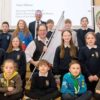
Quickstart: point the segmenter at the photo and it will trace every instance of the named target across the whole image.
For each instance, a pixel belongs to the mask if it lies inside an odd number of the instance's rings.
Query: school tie
[[[36,33],[36,38],[37,36],[38,35],[37,30],[39,26],[39,21],[37,21]]]

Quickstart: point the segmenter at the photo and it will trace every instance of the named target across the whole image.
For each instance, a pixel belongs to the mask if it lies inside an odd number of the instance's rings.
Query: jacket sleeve
[[[7,88],[6,87],[2,87],[2,81],[1,83],[2,78],[2,74],[0,74],[0,92],[4,93],[7,92]]]
[[[79,51],[79,53],[78,58],[81,64],[82,69],[82,73],[84,73],[88,78],[91,74],[90,71],[88,69],[87,65],[85,64],[86,58],[84,54],[84,49],[82,47]]]
[[[58,47],[57,46],[56,50],[53,63],[53,73],[55,74],[59,74],[59,69],[60,59],[60,55],[59,57],[60,53],[60,48]]]
[[[22,50],[21,55],[21,60],[20,58],[21,62],[20,60],[21,64],[19,67],[20,67],[20,72],[22,80],[23,79],[25,79],[26,73],[26,57],[24,52]]]
[[[67,79],[64,75],[61,87],[61,93],[66,94],[66,93],[73,94],[69,88],[67,80]]]

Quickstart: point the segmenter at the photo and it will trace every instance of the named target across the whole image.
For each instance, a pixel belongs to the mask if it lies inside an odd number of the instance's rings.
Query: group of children
[[[87,29],[88,20],[85,16],[81,19],[81,23],[83,26],[81,29],[77,30],[77,35],[75,31],[71,29],[72,22],[68,19],[65,21],[65,25],[64,29],[60,30],[62,31],[61,40],[62,38],[61,45],[57,47],[55,54],[53,65],[53,68],[47,61],[43,59],[39,60],[39,62],[37,68],[38,72],[37,70],[32,76],[31,81],[31,86],[30,90],[25,92],[25,88],[26,82],[25,78],[26,74],[26,58],[25,53],[24,51],[28,44],[32,41],[32,37],[31,34],[28,29],[25,22],[22,20],[19,21],[17,27],[12,36],[12,38],[10,33],[8,33],[9,25],[7,22],[2,23],[2,25],[3,29],[4,29],[2,34],[0,34],[0,67],[2,64],[2,68],[0,70],[0,99],[3,100],[7,100],[8,98],[11,100],[20,100],[24,93],[27,97],[27,99],[46,100],[52,100],[60,96],[62,100],[91,100],[92,97],[95,97],[96,100],[100,100],[100,79],[99,81],[100,73],[100,51],[99,42],[98,42],[100,38],[98,37],[99,33],[95,35],[95,34],[92,29]],[[52,29],[54,24],[53,20],[48,20],[47,23],[48,27],[48,32],[47,36],[49,39],[52,34]],[[57,85],[57,83],[54,77],[54,75],[60,75],[60,90],[58,90]],[[99,20],[97,24],[99,25],[100,24]],[[7,42],[6,44],[4,43]]]

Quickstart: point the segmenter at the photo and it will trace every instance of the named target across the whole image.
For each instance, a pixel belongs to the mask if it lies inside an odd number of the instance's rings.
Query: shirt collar
[[[19,51],[21,49],[19,48],[14,48],[13,51]]]
[[[64,44],[64,47],[67,48],[67,47],[70,48],[70,45],[68,44]]]
[[[39,76],[47,77],[48,76],[48,72],[43,75],[39,72]]]
[[[88,45],[86,46],[90,49],[95,48],[97,48],[97,45],[95,45],[91,47]]]
[[[82,30],[88,30],[88,27],[84,29],[85,28],[81,27]]]
[[[41,41],[46,45],[48,44],[48,38],[43,39],[45,40],[41,39],[38,35],[38,40]]]

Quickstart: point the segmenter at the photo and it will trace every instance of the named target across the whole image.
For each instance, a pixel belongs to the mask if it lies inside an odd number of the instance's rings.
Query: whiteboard
[[[56,24],[63,11],[65,12],[65,18],[70,18],[72,20],[73,26],[79,26],[80,24],[80,19],[84,16],[88,17],[89,21],[89,26],[92,26],[92,3],[91,1],[93,0],[11,0],[11,20],[10,18],[11,22],[11,26],[16,26],[18,20],[20,19],[24,19],[27,23],[28,25],[31,21],[35,20],[34,14],[35,12],[35,10],[42,10],[43,15],[42,18],[43,21],[47,21],[49,19],[53,19],[55,23]]]

